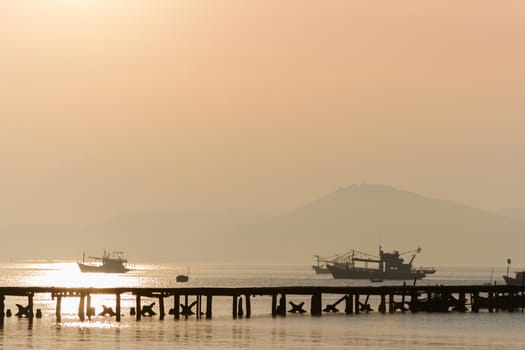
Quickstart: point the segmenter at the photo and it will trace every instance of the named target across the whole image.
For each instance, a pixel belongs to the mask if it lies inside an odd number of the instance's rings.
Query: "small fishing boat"
[[[176,276],[176,282],[183,283],[188,282],[189,280],[189,267],[187,267],[187,269],[186,274],[181,274]]]
[[[124,273],[130,270],[127,266],[127,259],[123,259],[123,252],[119,251],[104,251],[103,257],[89,257],[89,259],[95,260],[99,262],[86,263],[85,258],[85,253],[83,253],[83,261],[77,263],[81,272],[88,272],[111,273]]]
[[[176,282],[185,283],[183,282],[188,282],[189,278],[189,276],[185,275],[177,275],[176,278]]]
[[[525,286],[525,271],[517,271],[519,272],[515,272],[515,277],[509,277],[508,274],[501,277],[505,278],[504,279],[507,285]]]

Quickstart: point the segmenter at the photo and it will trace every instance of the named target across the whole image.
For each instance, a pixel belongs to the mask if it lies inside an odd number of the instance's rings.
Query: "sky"
[[[380,183],[430,196],[458,201],[479,208],[491,210],[525,206],[525,115],[525,5],[523,1],[454,0],[346,1],[276,0],[22,0],[0,2],[0,224],[34,223],[89,223],[130,212],[185,209],[244,208],[278,212],[299,206],[319,196],[356,183]]]

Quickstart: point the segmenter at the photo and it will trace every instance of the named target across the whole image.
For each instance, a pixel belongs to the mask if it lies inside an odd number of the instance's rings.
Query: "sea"
[[[213,299],[213,320],[191,318],[175,320],[168,314],[163,322],[156,316],[142,318],[138,323],[129,311],[136,304],[133,295],[122,294],[122,320],[118,324],[114,317],[97,316],[88,321],[80,322],[77,316],[79,298],[65,298],[62,302],[62,323],[56,323],[55,312],[56,301],[48,294],[37,294],[34,300],[34,308],[42,309],[43,317],[30,322],[27,318],[8,317],[0,331],[0,349],[84,349],[97,350],[120,349],[363,349],[525,349],[525,312],[439,313],[407,313],[381,314],[376,311],[351,315],[341,313],[325,314],[321,317],[311,317],[308,312],[304,314],[289,314],[285,317],[271,318],[271,297],[257,296],[252,299],[252,318],[231,319],[231,297],[217,297]],[[194,264],[190,266],[174,263],[143,263],[134,265],[132,271],[124,274],[80,273],[75,261],[13,261],[0,264],[0,286],[113,287],[187,287],[328,286],[366,285],[373,283],[365,280],[335,280],[329,275],[316,275],[309,265],[288,265]],[[437,267],[437,272],[416,283],[429,285],[503,283],[502,277],[506,269]],[[94,295],[91,301],[97,312],[102,311],[102,305],[115,306],[115,296]],[[8,296],[5,301],[6,308],[16,312],[16,304],[27,305],[27,298]],[[303,296],[287,296],[288,301],[309,303],[308,298]],[[190,278],[188,283],[176,283],[175,276],[188,273]],[[323,303],[334,303],[340,296],[323,296]],[[172,298],[166,298],[166,311],[172,306]],[[401,281],[384,281],[383,284],[396,285]],[[370,300],[373,309],[377,310],[378,301]],[[158,300],[143,298],[143,303],[148,304]]]

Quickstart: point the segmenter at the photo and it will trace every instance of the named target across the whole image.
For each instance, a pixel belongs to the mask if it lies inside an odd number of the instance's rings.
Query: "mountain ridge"
[[[374,253],[380,243],[385,250],[409,250],[421,246],[424,250],[416,259],[415,265],[440,266],[446,265],[463,266],[495,266],[503,264],[507,257],[519,257],[524,243],[525,223],[494,213],[445,199],[437,199],[383,185],[361,184],[341,188],[288,211],[275,215],[245,209],[169,211],[154,211],[147,213],[133,213],[90,225],[14,225],[0,227],[0,231],[14,247],[25,246],[19,255],[14,248],[0,252],[0,258],[47,258],[55,259],[80,257],[83,250],[95,254],[109,248],[128,251],[131,260],[154,261],[206,261],[272,263],[276,262],[311,263],[315,254],[328,256],[338,252],[354,249]]]

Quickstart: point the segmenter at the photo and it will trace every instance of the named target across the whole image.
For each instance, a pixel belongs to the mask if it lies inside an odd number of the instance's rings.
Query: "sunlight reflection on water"
[[[252,298],[252,319],[231,320],[231,298],[219,297],[213,299],[213,321],[192,319],[176,321],[168,315],[163,322],[156,317],[144,318],[139,322],[129,313],[136,301],[132,294],[122,294],[122,322],[117,323],[114,317],[94,316],[90,321],[80,322],[78,317],[79,297],[62,298],[62,322],[57,325],[55,313],[56,302],[49,293],[35,295],[34,306],[42,309],[43,317],[30,323],[28,319],[6,318],[4,329],[0,329],[0,349],[48,349],[52,348],[71,349],[87,348],[94,350],[113,348],[120,349],[142,349],[150,346],[159,349],[215,348],[220,349],[302,349],[306,348],[353,349],[389,348],[394,349],[487,349],[491,348],[524,349],[525,337],[521,330],[525,313],[489,313],[410,314],[399,313],[383,315],[376,313],[348,316],[342,314],[328,315],[318,319],[305,315],[288,315],[286,319],[272,318],[270,312],[271,298],[259,296]],[[123,274],[81,273],[75,262],[34,261],[17,263],[0,263],[0,286],[108,287],[185,287],[317,285],[356,285],[364,282],[339,280],[313,274],[308,266],[284,266],[210,265],[193,266],[189,283],[176,283],[175,276],[186,271],[186,265],[170,264],[137,264],[133,271]],[[487,278],[487,269],[440,269],[437,274],[421,282],[426,284],[483,283]],[[115,308],[115,295],[91,295],[91,304],[99,313],[104,305]],[[8,296],[5,307],[15,309],[15,303],[27,305],[27,297]],[[340,297],[326,294],[322,302],[333,303]],[[173,306],[173,298],[166,298],[166,311]],[[143,303],[159,302],[156,298],[143,298]],[[290,296],[293,301],[306,300],[300,296]]]
[[[138,274],[131,271],[126,274],[90,273],[81,273],[76,263],[66,262],[62,263],[37,263],[28,268],[34,272],[32,273],[24,274],[19,281],[22,285],[33,286],[77,287],[96,287],[100,288],[109,287],[115,287],[142,286],[141,281]]]

